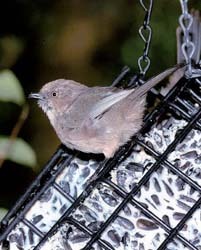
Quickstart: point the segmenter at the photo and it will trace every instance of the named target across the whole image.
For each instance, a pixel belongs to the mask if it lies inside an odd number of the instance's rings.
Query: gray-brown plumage
[[[113,87],[88,87],[74,81],[61,79],[45,84],[38,94],[30,94],[30,97],[38,99],[38,103],[39,105],[47,115],[58,136],[63,144],[72,149],[76,149],[83,152],[98,153],[103,153],[107,159],[108,158],[112,157],[117,149],[131,138],[141,127],[145,105],[146,93],[154,86],[175,71],[178,67],[174,67],[165,71],[148,81],[143,85],[134,89],[124,90]]]

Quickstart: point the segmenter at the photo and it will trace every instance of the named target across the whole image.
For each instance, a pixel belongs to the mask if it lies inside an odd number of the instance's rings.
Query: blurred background
[[[54,152],[58,146],[59,142],[47,118],[34,102],[26,99],[29,93],[38,91],[44,83],[60,78],[72,79],[90,86],[97,85],[110,85],[124,65],[129,65],[134,71],[138,72],[137,60],[143,51],[144,44],[138,34],[138,29],[143,24],[144,12],[138,1],[126,0],[37,0],[8,0],[1,2],[0,11],[0,133],[0,205],[2,214],[9,209],[25,190]],[[178,24],[178,18],[181,12],[179,1],[154,1],[153,11],[151,19],[151,26],[153,30],[153,36],[149,55],[151,60],[151,65],[146,78],[153,75],[176,63],[176,46],[175,31]],[[191,0],[188,7],[199,8],[200,2]]]

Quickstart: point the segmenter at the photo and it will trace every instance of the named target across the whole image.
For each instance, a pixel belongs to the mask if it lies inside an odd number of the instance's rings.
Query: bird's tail
[[[153,77],[147,81],[141,86],[135,89],[134,92],[135,96],[137,97],[141,97],[146,94],[149,90],[155,86],[167,77],[174,73],[176,71],[181,69],[181,66],[184,74],[186,66],[177,65],[173,67],[166,70],[154,77]]]

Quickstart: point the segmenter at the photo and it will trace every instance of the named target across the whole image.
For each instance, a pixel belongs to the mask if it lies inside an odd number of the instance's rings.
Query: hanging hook
[[[141,73],[143,77],[144,76],[149,68],[150,66],[150,60],[148,56],[144,57],[145,56],[141,56],[140,58],[139,56],[138,63],[140,71],[140,75]]]
[[[144,46],[143,55],[138,58],[138,65],[140,72],[141,76],[144,77],[150,66],[150,60],[148,56],[152,35],[152,30],[149,24],[151,16],[153,4],[153,0],[149,0],[149,4],[145,4],[143,0],[140,0],[140,3],[145,12],[144,21],[143,19],[143,24],[139,29],[139,34],[141,38],[145,44]]]
[[[193,22],[193,18],[191,14],[189,14],[188,9],[188,0],[180,0],[181,7],[182,9],[182,13],[179,18],[179,23],[182,29],[184,36],[184,40],[182,45],[181,48],[183,54],[187,65],[187,69],[186,74],[189,78],[190,77],[192,76],[192,59],[195,49],[195,45],[190,37],[190,29]]]

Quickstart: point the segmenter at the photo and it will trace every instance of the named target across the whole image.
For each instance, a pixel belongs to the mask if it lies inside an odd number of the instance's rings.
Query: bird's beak
[[[28,98],[31,98],[40,100],[44,100],[43,96],[41,94],[37,93],[32,93],[30,94],[29,94]]]

